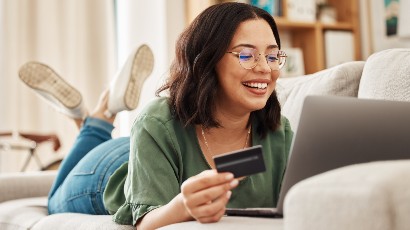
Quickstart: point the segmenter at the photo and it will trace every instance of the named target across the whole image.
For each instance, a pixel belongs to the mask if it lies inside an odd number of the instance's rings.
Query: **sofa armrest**
[[[358,164],[343,167],[326,172],[301,181],[292,187],[286,196],[284,207],[284,227],[288,230],[321,230],[370,229],[374,230],[379,229],[409,229],[410,223],[408,216],[410,212],[410,172],[410,160],[395,160],[393,161],[384,161]]]
[[[58,171],[44,171],[40,172],[8,173],[0,174],[0,202],[2,202],[15,199],[32,197],[47,196],[56,175]]]

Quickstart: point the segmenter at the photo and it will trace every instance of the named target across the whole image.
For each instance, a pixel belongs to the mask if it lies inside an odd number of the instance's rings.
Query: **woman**
[[[225,207],[272,207],[276,205],[280,185],[285,168],[291,139],[291,132],[288,121],[280,116],[280,107],[274,91],[281,63],[280,42],[277,29],[272,17],[264,11],[246,4],[230,3],[212,6],[199,15],[181,36],[177,44],[176,59],[171,69],[169,82],[158,91],[169,90],[170,98],[159,98],[144,110],[134,124],[131,139],[132,143],[128,176],[125,186],[126,200],[117,213],[127,209],[133,210],[133,223],[142,228],[154,228],[173,223],[195,219],[201,222],[216,222],[223,216]],[[238,183],[238,179],[232,179],[232,175],[215,173],[212,156],[258,144],[262,144],[267,172],[247,177]]]
[[[130,142],[126,139],[108,140],[107,135],[99,138],[105,141],[85,155],[74,168],[68,177],[64,179],[55,193],[50,196],[51,213],[71,211],[101,214],[114,214],[113,219],[116,223],[136,225],[139,229],[153,229],[174,223],[192,220],[196,220],[203,223],[219,221],[224,214],[226,207],[275,207],[278,198],[279,190],[286,165],[292,136],[292,132],[288,120],[281,116],[279,103],[274,90],[279,71],[284,63],[285,55],[280,49],[279,35],[274,20],[267,12],[247,4],[235,3],[225,3],[210,7],[198,16],[179,38],[176,48],[176,58],[171,68],[170,76],[166,84],[157,91],[158,95],[163,92],[169,92],[169,96],[157,98],[144,108],[135,121],[131,134]],[[216,173],[213,157],[224,153],[262,144],[267,171],[243,178],[233,178],[232,173]],[[94,197],[74,205],[68,210],[55,205],[67,199],[58,190],[71,188],[70,203],[86,192],[80,191],[77,196],[73,195],[90,180],[80,178],[94,173],[102,168],[116,169],[112,176],[108,173],[102,175],[101,183],[94,182],[100,193]],[[92,118],[87,118],[82,129],[85,129],[91,125]],[[129,142],[131,144],[128,162],[124,159]],[[118,146],[124,146],[120,154],[113,154],[111,150],[118,151]],[[104,203],[98,202],[104,190]],[[102,126],[100,130],[110,131],[107,127]],[[105,120],[101,113],[99,121]],[[103,105],[97,111],[104,111]]]

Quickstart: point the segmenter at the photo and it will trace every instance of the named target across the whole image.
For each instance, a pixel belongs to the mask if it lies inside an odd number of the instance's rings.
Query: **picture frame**
[[[393,36],[397,35],[398,20],[399,6],[399,0],[384,0],[385,23],[386,27],[386,35],[389,36]]]
[[[301,48],[286,48],[286,50],[285,51],[287,55],[286,62],[282,69],[281,68],[281,73],[280,77],[293,77],[305,75],[305,70],[303,58],[303,52]]]
[[[398,47],[409,47],[408,43],[408,39],[404,39],[400,36],[400,28],[395,32],[388,32],[387,24],[388,24],[385,16],[379,16],[385,14],[389,9],[384,0],[379,0],[375,1],[371,0],[367,0],[367,5],[370,10],[368,17],[369,36],[370,48],[370,53],[376,52],[387,49]],[[401,23],[403,25],[408,25],[410,18],[403,18],[400,13],[397,17],[397,21],[399,28]],[[399,0],[400,8],[402,4],[408,4],[409,0]],[[396,24],[392,26],[397,26]]]

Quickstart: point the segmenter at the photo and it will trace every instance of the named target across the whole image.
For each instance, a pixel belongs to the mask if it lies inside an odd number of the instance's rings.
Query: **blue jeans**
[[[114,127],[108,122],[95,118],[88,117],[85,121],[75,142],[73,147],[60,166],[59,171],[49,194],[48,201],[48,208],[49,214],[68,212],[82,213],[100,215],[108,214],[104,206],[103,199],[103,193],[109,178],[115,170],[128,160],[129,154],[130,142],[129,137],[125,137],[114,139],[111,138],[111,132]]]

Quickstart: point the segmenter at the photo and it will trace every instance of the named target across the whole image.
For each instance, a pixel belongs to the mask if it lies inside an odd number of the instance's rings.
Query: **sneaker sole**
[[[146,45],[142,45],[137,51],[134,57],[131,73],[130,79],[127,86],[124,98],[124,103],[128,110],[132,110],[136,108],[138,104],[143,84],[147,78],[152,72],[154,64],[154,57],[151,49]]]
[[[79,91],[78,91],[63,79],[52,69],[46,65],[40,63],[34,62],[30,62],[25,64],[20,68],[19,75],[20,79],[30,87],[36,90],[42,91],[51,95],[58,100],[61,104],[70,109],[73,109],[79,106],[82,101],[82,97]]]

